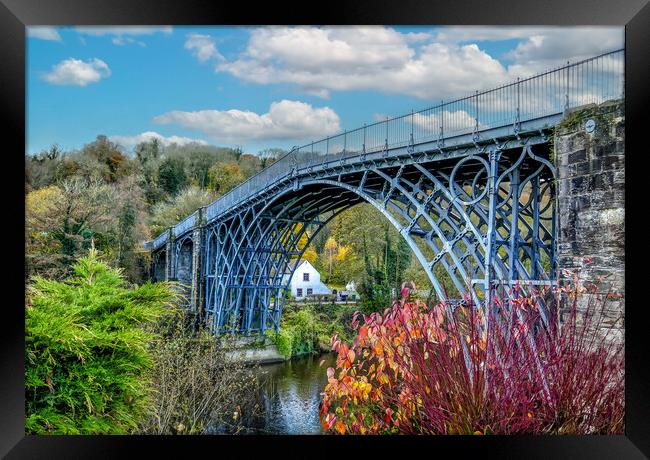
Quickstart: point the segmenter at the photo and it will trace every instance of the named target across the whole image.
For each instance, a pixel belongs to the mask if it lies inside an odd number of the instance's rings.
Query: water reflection
[[[335,365],[335,354],[329,353],[318,356],[307,356],[298,358],[282,363],[266,365],[260,368],[260,376],[266,382],[259,396],[259,403],[263,410],[261,415],[254,417],[247,417],[241,421],[242,434],[322,434],[319,416],[319,406],[322,399],[321,393],[327,383],[326,368]],[[325,360],[322,366],[318,366],[321,360]]]

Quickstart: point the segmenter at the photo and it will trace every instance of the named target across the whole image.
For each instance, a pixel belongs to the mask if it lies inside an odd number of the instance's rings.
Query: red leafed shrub
[[[600,317],[593,301],[583,311],[578,311],[578,299],[581,294],[577,289],[567,287],[548,292],[554,300],[551,310],[558,311],[560,297],[564,298],[562,320],[555,314],[549,315],[547,327],[541,327],[542,293],[523,295],[521,289],[514,287],[521,295],[506,303],[495,299],[495,306],[505,312],[497,316],[491,315],[487,325],[481,308],[476,308],[466,298],[467,304],[454,310],[445,301],[430,308],[420,302],[407,301],[408,290],[403,290],[402,301],[380,313],[368,316],[356,314],[352,322],[357,334],[351,347],[332,337],[332,348],[338,355],[335,368],[327,369],[328,380],[321,409],[321,421],[324,429],[339,434],[384,434],[388,433],[425,434],[623,434],[624,402],[624,363],[623,344],[608,340],[593,332],[599,325]]]

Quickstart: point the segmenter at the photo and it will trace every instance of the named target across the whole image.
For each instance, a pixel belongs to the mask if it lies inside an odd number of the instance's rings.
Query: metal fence
[[[153,249],[157,249],[166,243],[169,235],[169,231],[167,230],[166,230],[157,237],[153,242]]]
[[[180,222],[174,227],[174,236],[178,236],[184,233],[188,230],[192,228],[195,224],[198,213],[198,210],[193,213]]]
[[[405,115],[371,124],[295,148],[274,163],[215,201],[207,207],[206,218],[210,221],[256,192],[289,174],[294,167],[299,169],[324,163],[328,161],[433,141],[444,143],[444,139],[456,136],[477,133],[485,129],[510,126],[516,131],[520,122],[562,113],[568,109],[594,103],[624,98],[624,50],[620,49],[525,78],[485,91],[477,91],[470,95]]]

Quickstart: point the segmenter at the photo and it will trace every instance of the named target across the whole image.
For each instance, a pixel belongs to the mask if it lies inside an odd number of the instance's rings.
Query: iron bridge
[[[306,233],[309,243],[334,216],[360,203],[370,203],[401,233],[427,274],[438,297],[446,298],[450,291],[487,307],[494,292],[506,292],[511,284],[543,285],[552,283],[557,276],[556,249],[557,220],[553,130],[569,109],[623,97],[623,50],[618,50],[446,103],[350,131],[293,149],[290,153],[206,207],[200,209],[144,246],[152,252],[152,276],[154,280],[176,279],[186,285],[190,305],[203,316],[214,333],[254,334],[278,328],[295,261],[301,258],[308,245],[299,244]],[[449,281],[446,287],[441,281],[443,276]]]

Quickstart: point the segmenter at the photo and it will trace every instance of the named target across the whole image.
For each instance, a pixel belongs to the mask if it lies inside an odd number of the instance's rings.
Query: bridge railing
[[[491,128],[510,126],[516,131],[520,122],[562,113],[568,109],[593,103],[597,104],[610,100],[624,98],[624,50],[621,49],[560,67],[487,90],[475,92],[467,96],[394,118],[390,118],[295,148],[272,164],[212,203],[207,207],[206,218],[210,221],[248,197],[289,174],[295,168],[300,169],[338,159],[434,141],[443,147],[445,138],[468,134],[478,135],[480,131]]]
[[[159,235],[158,236],[153,242],[152,249],[157,249],[162,246],[166,243],[169,235],[169,231],[165,231]]]
[[[567,65],[491,89],[474,93],[465,97],[397,117],[384,120],[333,136],[299,147],[278,161],[288,166],[291,161],[299,165],[326,162],[330,157],[337,158],[391,149],[434,140],[442,141],[449,137],[475,133],[486,129],[510,125],[514,127],[519,122],[561,113],[569,108],[621,98],[623,94],[623,50],[617,50],[590,59]]]
[[[198,213],[196,210],[193,214],[191,214],[175,226],[174,227],[174,236],[178,236],[184,233],[188,230],[192,228],[195,224]]]

